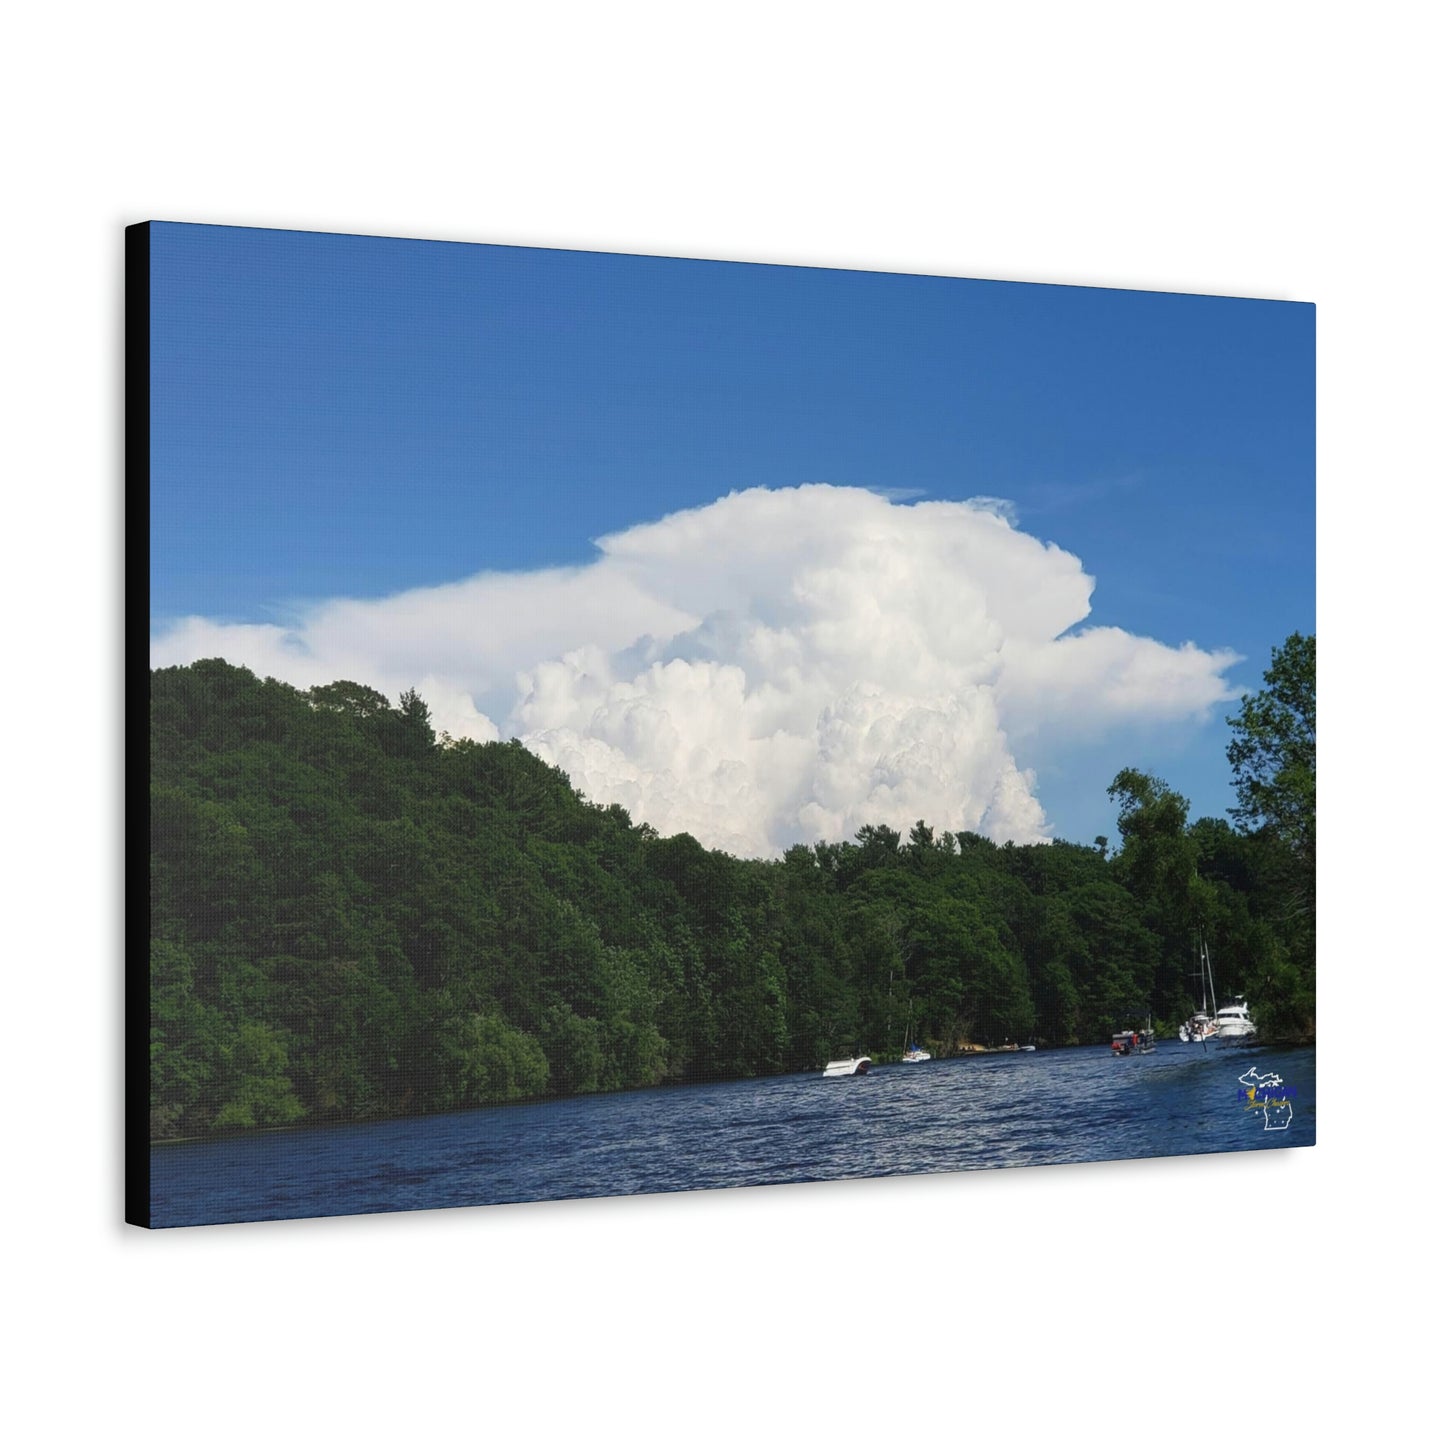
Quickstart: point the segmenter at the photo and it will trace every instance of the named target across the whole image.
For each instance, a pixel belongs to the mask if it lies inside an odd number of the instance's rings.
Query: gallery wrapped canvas
[[[127,231],[127,468],[132,537],[147,554],[148,616],[130,616],[133,788],[128,967],[128,1219],[161,1227],[1311,1145],[1314,1137],[1314,312],[1301,303],[151,222]]]

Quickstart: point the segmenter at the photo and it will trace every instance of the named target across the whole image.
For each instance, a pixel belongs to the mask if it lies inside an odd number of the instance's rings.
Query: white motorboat
[[[867,1074],[873,1061],[865,1055],[852,1058],[827,1062],[823,1074],[824,1078],[833,1078]]]
[[[1228,1000],[1224,1007],[1220,1008],[1216,1016],[1216,1036],[1220,1042],[1242,1042],[1255,1038],[1258,1029],[1249,1015],[1248,1004],[1241,997]]]

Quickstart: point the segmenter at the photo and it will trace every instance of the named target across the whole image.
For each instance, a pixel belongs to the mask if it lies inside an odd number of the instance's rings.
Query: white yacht
[[[1257,1033],[1257,1027],[1249,1016],[1248,1003],[1237,997],[1227,1001],[1226,1005],[1220,1008],[1215,1018],[1216,1036],[1220,1042],[1241,1042],[1254,1038]]]
[[[833,1078],[867,1074],[873,1061],[866,1055],[852,1058],[827,1062],[822,1077]]]

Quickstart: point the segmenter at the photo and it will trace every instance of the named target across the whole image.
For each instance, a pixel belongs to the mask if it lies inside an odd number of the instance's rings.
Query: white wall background
[[[21,1440],[290,1441],[609,1436],[650,1440],[1117,1436],[1133,1418],[1164,1439],[1299,1440],[1322,1427],[1405,1428],[1429,1374],[1431,1323],[1411,1313],[1440,1267],[1426,1169],[1439,1109],[1425,1069],[1440,930],[1410,917],[1435,886],[1431,614],[1439,491],[1439,91],[1421,6],[1296,4],[645,4],[142,4],[27,7],[8,21],[3,67],[3,547],[5,708],[5,1220],[0,1407]],[[149,1234],[119,1224],[119,361],[122,224],[151,217],[1283,297],[1319,303],[1321,609],[1326,869],[1321,895],[1323,1122],[1315,1151]]]

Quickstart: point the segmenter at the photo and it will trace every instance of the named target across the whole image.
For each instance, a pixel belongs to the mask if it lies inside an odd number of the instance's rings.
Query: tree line
[[[1196,936],[1208,937],[1221,991],[1246,991],[1265,1038],[1307,1040],[1314,1032],[1314,639],[1294,636],[1279,650],[1263,691],[1243,703],[1228,754],[1240,800],[1231,819],[1189,819],[1188,802],[1158,778],[1127,768],[1113,782],[1121,845],[998,845],[974,833],[864,826],[851,841],[792,847],[780,860],[743,860],[633,823],[622,807],[592,804],[517,741],[483,744],[437,736],[415,691],[397,702],[352,681],[302,691],[215,659],[151,673],[151,1130],[157,1140],[231,1129],[433,1112],[523,1098],[805,1070],[857,1049],[896,1058],[909,1032],[938,1054],[1011,1041],[1097,1043],[1148,1014],[1167,1027],[1196,1007]]]

